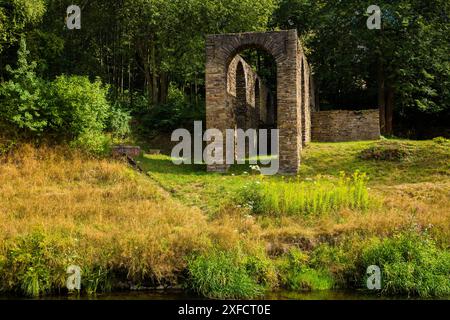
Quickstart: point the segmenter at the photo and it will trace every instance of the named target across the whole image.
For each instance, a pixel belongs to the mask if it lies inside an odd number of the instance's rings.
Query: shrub
[[[376,265],[380,267],[382,274],[382,294],[391,295],[399,295],[404,294],[410,296],[430,297],[431,296],[443,296],[450,295],[450,252],[447,250],[439,249],[434,242],[425,235],[421,235],[411,232],[398,235],[394,238],[382,240],[378,239],[374,240],[370,245],[363,249],[360,264],[360,270],[363,275],[368,265]],[[365,285],[366,276],[361,277]]]
[[[268,289],[276,287],[278,285],[277,272],[272,260],[266,256],[265,252],[261,252],[257,255],[247,255],[244,257],[243,262],[248,273],[257,283]]]
[[[182,91],[172,84],[169,87],[167,102],[159,105],[155,105],[150,108],[144,108],[135,112],[133,115],[140,120],[140,125],[138,129],[140,135],[148,136],[156,131],[160,133],[163,132],[170,133],[172,130],[183,127],[188,129],[192,127],[194,120],[200,120],[204,118],[204,106],[197,106],[187,101]]]
[[[188,271],[189,275],[188,282],[188,287],[197,293],[209,298],[228,299],[251,298],[258,296],[262,293],[262,288],[252,276],[252,272],[247,269],[245,263],[237,252],[212,251],[207,254],[194,257],[188,261]]]
[[[111,142],[111,138],[105,134],[98,132],[94,132],[88,131],[83,133],[70,143],[71,146],[85,151],[89,153],[102,156],[103,155],[107,155],[110,151]]]
[[[124,110],[120,105],[116,104],[111,109],[107,124],[108,130],[116,138],[123,139],[127,137],[131,132],[130,124],[131,118],[130,113]]]
[[[18,64],[16,69],[7,66],[7,70],[11,73],[11,80],[0,85],[0,128],[3,135],[28,140],[48,140],[60,142],[72,142],[77,146],[82,145],[83,149],[98,153],[100,146],[104,146],[106,142],[103,132],[108,128],[114,136],[122,137],[130,132],[128,124],[130,115],[118,108],[111,108],[107,100],[108,88],[103,85],[99,79],[92,83],[87,77],[61,75],[51,82],[47,82],[37,77],[34,71],[36,66],[36,62],[28,63],[27,58],[29,52],[26,48],[26,40],[22,38],[18,54]]]
[[[13,69],[9,66],[5,67],[10,74],[12,79],[0,85],[0,123],[2,131],[10,135],[19,136],[28,138],[42,133],[48,125],[48,118],[55,114],[52,108],[44,98],[47,87],[47,83],[37,77],[34,71],[36,63],[28,63],[27,58],[29,52],[26,48],[26,41],[22,37],[18,54],[18,59],[17,68]]]
[[[110,114],[110,107],[106,98],[107,94],[107,88],[103,86],[99,78],[94,82],[90,82],[89,78],[82,76],[70,76],[60,75],[52,84],[51,96],[52,94],[52,102],[58,110],[59,115],[57,124],[60,129],[64,128],[63,132],[71,138],[75,138],[87,132],[99,133],[106,128],[107,121]]]
[[[357,209],[366,209],[369,204],[368,192],[366,187],[367,179],[366,175],[356,172],[349,178],[343,172],[337,181],[319,177],[316,181],[284,181],[274,180],[268,181],[264,180],[255,182],[249,185],[244,186],[238,193],[237,200],[239,204],[247,207],[257,214],[292,215],[299,215],[322,214],[337,210],[344,208]]]

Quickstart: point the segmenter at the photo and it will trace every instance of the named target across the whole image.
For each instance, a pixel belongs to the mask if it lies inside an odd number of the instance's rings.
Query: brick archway
[[[305,87],[302,80],[307,71],[300,72],[302,60],[306,61],[295,29],[287,31],[261,32],[253,32],[234,34],[208,35],[206,41],[206,127],[220,129],[224,134],[226,129],[232,128],[233,110],[230,101],[227,97],[227,77],[229,64],[239,52],[248,48],[259,48],[272,55],[277,65],[277,122],[279,131],[279,151],[280,173],[292,174],[298,171],[300,163],[300,155],[302,144],[302,110],[306,105],[302,99],[302,87]],[[209,171],[224,172],[228,169],[227,165],[216,165],[207,166]],[[217,152],[221,152],[225,155],[224,150],[215,149]]]

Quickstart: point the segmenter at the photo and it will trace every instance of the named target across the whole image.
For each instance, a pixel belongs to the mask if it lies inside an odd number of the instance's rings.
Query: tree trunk
[[[168,90],[168,77],[167,73],[163,72],[160,73],[159,82],[159,103],[164,104],[167,102]]]
[[[154,36],[151,42],[151,59],[150,63],[152,75],[152,98],[153,106],[157,105],[159,102],[159,93],[158,78],[158,74],[156,70],[156,46]]]
[[[387,89],[386,97],[385,110],[385,133],[388,135],[393,135],[393,119],[394,99],[394,91],[392,87],[388,86]]]
[[[385,89],[384,68],[381,59],[379,59],[378,66],[377,74],[378,96],[379,118],[380,118],[380,131],[382,135],[387,133],[386,132],[386,114],[385,93]]]

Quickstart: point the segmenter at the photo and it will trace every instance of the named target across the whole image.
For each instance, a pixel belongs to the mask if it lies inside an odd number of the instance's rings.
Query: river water
[[[44,300],[189,300],[202,299],[204,298],[181,290],[148,290],[144,291],[131,291],[115,292],[98,294],[91,296],[83,295],[79,296],[73,295],[62,295],[41,297],[35,299]],[[268,292],[261,298],[267,300],[363,300],[408,299],[412,299],[405,296],[387,297],[364,291],[334,290],[326,290],[322,291],[302,292],[282,291]],[[0,300],[19,299],[24,299],[23,297],[5,296],[0,296]]]

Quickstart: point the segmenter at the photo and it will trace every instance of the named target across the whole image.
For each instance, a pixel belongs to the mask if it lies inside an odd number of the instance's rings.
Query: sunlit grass
[[[333,281],[344,286],[351,285],[345,277],[355,272],[356,260],[368,245],[367,238],[389,238],[408,231],[412,225],[432,238],[438,250],[448,251],[450,247],[450,213],[449,209],[450,189],[449,173],[450,151],[445,141],[383,141],[408,150],[408,156],[397,161],[365,160],[358,156],[380,142],[362,142],[329,144],[313,143],[304,150],[300,174],[295,177],[263,177],[251,171],[248,165],[235,166],[228,174],[207,173],[204,165],[174,165],[167,155],[145,155],[138,159],[146,174],[139,174],[123,163],[108,159],[97,159],[64,147],[38,149],[25,146],[0,159],[0,286],[3,291],[15,291],[32,295],[64,291],[67,265],[76,264],[82,268],[82,287],[87,293],[112,289],[119,283],[131,283],[138,286],[174,285],[184,281],[189,262],[200,256],[196,281],[190,282],[191,288],[206,295],[218,297],[222,294],[216,278],[205,279],[202,274],[210,268],[232,274],[238,279],[247,277],[247,284],[273,283],[270,287],[278,285],[298,289],[321,289],[330,287]],[[300,248],[309,258],[290,278],[285,264],[277,265],[292,248]],[[258,194],[259,211],[249,206],[239,208],[234,201],[245,185],[254,185],[243,194]],[[227,252],[242,247],[240,263],[220,270],[222,252]],[[235,281],[226,295],[238,297],[253,292],[254,286],[241,286]],[[330,248],[330,258],[318,259],[316,253],[323,244]],[[209,258],[211,251],[217,252],[217,259]],[[368,181],[362,172],[367,172]]]
[[[287,180],[278,180],[262,179],[247,185],[241,190],[238,199],[241,205],[248,207],[254,212],[258,214],[281,215],[317,215],[324,214],[343,209],[363,210],[369,207],[369,194],[366,186],[367,178],[364,173],[355,172],[352,176],[346,176],[344,172],[335,180],[321,177],[308,181],[301,181],[300,178]]]

